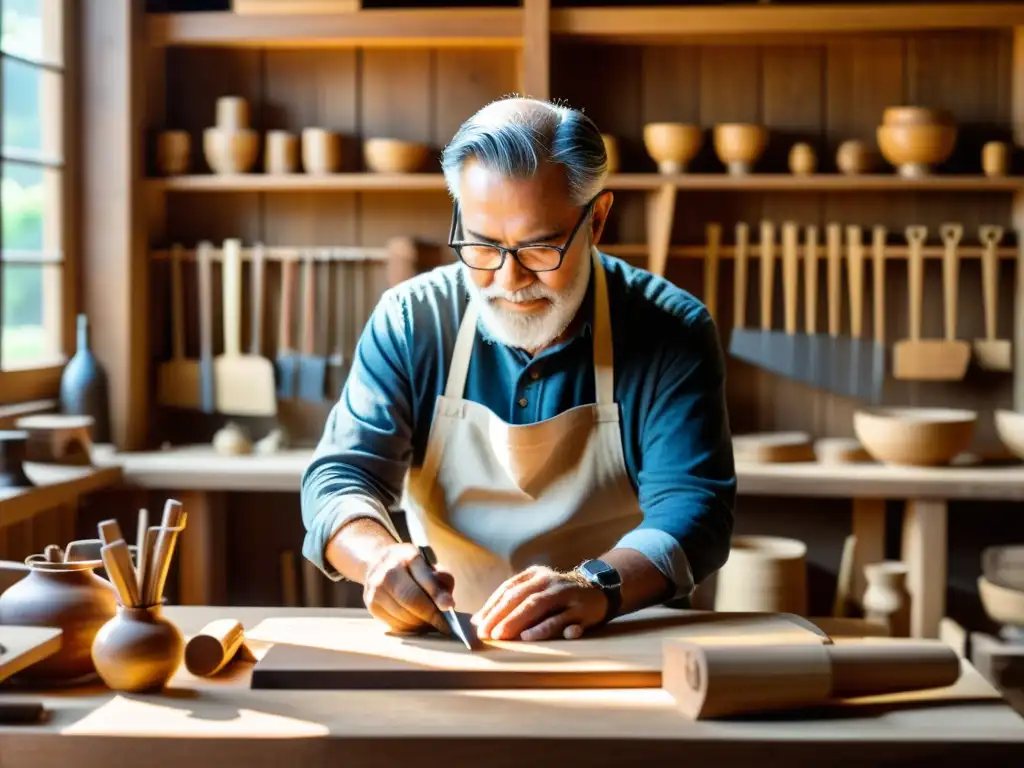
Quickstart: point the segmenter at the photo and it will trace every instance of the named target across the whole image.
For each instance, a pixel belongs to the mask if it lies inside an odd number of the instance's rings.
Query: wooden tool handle
[[[828,317],[828,332],[830,336],[837,337],[841,329],[841,296],[840,291],[841,285],[841,243],[842,233],[841,226],[836,223],[830,223],[827,229],[827,285]]]
[[[772,302],[774,290],[774,251],[775,229],[773,222],[765,221],[761,224],[760,252],[761,274],[761,330],[770,330],[772,326]]]
[[[885,312],[885,249],[887,237],[887,229],[883,226],[875,226],[873,230],[873,304],[874,314],[873,321],[875,341],[879,344],[884,344],[885,332],[884,316]]]
[[[742,222],[737,224],[735,230],[736,242],[734,258],[734,328],[745,328],[746,318],[747,286],[748,274],[748,256],[749,228],[747,224]]]
[[[136,607],[140,605],[140,597],[137,584],[137,577],[133,568],[129,549],[127,544],[123,539],[101,547],[101,555],[107,573],[118,594],[123,606],[128,607]]]
[[[850,309],[850,332],[853,339],[862,337],[863,313],[863,251],[862,232],[860,226],[850,224],[847,228],[847,266],[849,287]]]
[[[335,343],[338,356],[343,364],[348,348],[348,318],[351,308],[346,297],[346,288],[348,284],[348,262],[344,260],[338,260],[335,264],[335,297],[334,301],[335,317]]]
[[[940,641],[909,640],[835,644],[826,647],[832,666],[832,696],[838,698],[886,694],[950,686],[956,682],[961,673],[960,660],[953,648]]]
[[[185,359],[185,328],[184,305],[182,278],[182,247],[176,243],[171,248],[171,286],[172,290],[171,303],[172,343],[172,355],[174,360],[181,361]]]
[[[806,229],[805,250],[805,268],[804,272],[805,286],[805,329],[808,334],[816,334],[818,277],[818,227],[810,224]]]
[[[986,339],[993,342],[996,337],[998,297],[998,266],[997,247],[1005,232],[1001,226],[993,225],[982,225],[979,229],[979,238],[982,245],[982,274],[985,332]]]
[[[177,530],[182,524],[184,513],[181,503],[173,499],[169,499],[165,504],[162,516],[160,529],[156,535],[146,580],[148,588],[147,594],[142,596],[143,604],[147,606],[158,604],[161,599],[171,560],[177,535]]]
[[[252,274],[251,291],[250,354],[257,356],[261,355],[262,343],[262,327],[265,272],[264,249],[262,243],[256,243],[252,252]]]
[[[922,248],[927,235],[927,229],[922,226],[907,226],[905,233],[909,245],[908,264],[908,295],[910,311],[909,324],[910,339],[914,341],[920,340],[923,287],[923,255]]]
[[[959,262],[958,253],[958,246],[963,234],[963,226],[959,224],[947,223],[940,225],[940,233],[945,246],[943,256],[943,281],[945,328],[945,336],[947,341],[954,341],[956,337],[956,324]]]
[[[240,335],[241,264],[241,240],[230,238],[223,241],[222,284],[222,304],[224,339],[224,355],[228,357],[237,357],[241,354]]]
[[[138,513],[136,536],[136,582],[140,599],[144,592],[145,573],[148,561],[147,542],[147,535],[149,526],[147,509],[141,508]]]
[[[717,303],[719,256],[722,229],[719,223],[709,223],[706,227],[706,240],[707,246],[705,260],[704,283],[704,303],[713,321],[717,318]]]
[[[799,277],[798,238],[799,232],[798,225],[793,222],[784,222],[782,229],[783,260],[784,324],[786,335],[794,335],[797,330],[797,320]]]
[[[302,307],[301,351],[303,355],[312,355],[314,351],[314,342],[313,333],[315,306],[315,262],[313,252],[311,251],[306,254],[304,265],[304,273]]]
[[[330,303],[330,252],[323,254],[323,260],[327,267],[324,275],[317,283],[318,291],[317,304],[321,313],[323,313],[323,322],[316,323],[314,318],[314,323],[315,332],[314,337],[316,354],[326,355],[328,348],[329,328],[328,324]]]
[[[204,241],[197,244],[199,304],[200,316],[200,350],[202,374],[201,379],[201,399],[203,411],[208,413],[214,410],[215,395],[211,364],[213,353],[213,328],[212,309],[213,293],[211,244]]]
[[[281,261],[282,278],[278,340],[278,349],[282,351],[293,349],[292,330],[292,323],[294,308],[295,279],[297,264],[294,259],[286,258]]]

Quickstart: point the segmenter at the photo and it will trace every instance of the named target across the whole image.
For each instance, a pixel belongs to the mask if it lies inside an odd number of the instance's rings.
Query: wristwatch
[[[607,609],[603,622],[607,622],[618,614],[621,604],[621,578],[617,570],[605,561],[598,559],[591,559],[584,562],[577,567],[577,571],[592,585],[601,590],[607,598]]]

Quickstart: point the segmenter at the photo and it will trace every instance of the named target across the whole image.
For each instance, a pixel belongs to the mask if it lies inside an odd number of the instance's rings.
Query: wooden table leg
[[[866,564],[878,562],[885,558],[885,522],[886,503],[884,499],[874,499],[854,498],[852,502],[852,533],[856,538],[855,555],[853,559],[852,591],[849,597],[850,603],[860,606],[866,587],[866,582],[863,569]]]
[[[939,624],[945,614],[948,564],[947,543],[947,503],[943,500],[928,500],[914,499],[906,502],[903,518],[902,559],[908,567],[908,591],[911,597],[910,633],[913,638],[937,638],[939,634]]]
[[[183,605],[227,605],[226,572],[226,528],[225,497],[223,493],[188,491],[176,494],[188,516],[185,527],[177,544],[179,603]]]

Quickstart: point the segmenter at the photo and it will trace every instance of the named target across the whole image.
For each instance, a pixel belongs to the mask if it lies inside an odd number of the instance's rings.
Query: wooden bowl
[[[663,122],[645,124],[643,136],[645,148],[649,156],[657,163],[659,173],[666,174],[685,173],[689,163],[697,154],[703,145],[705,131],[697,125]]]
[[[420,170],[426,161],[429,153],[429,147],[425,144],[389,138],[372,138],[365,141],[363,147],[364,163],[370,171],[378,173],[411,173]]]
[[[901,466],[934,466],[947,464],[957,455],[967,450],[973,439],[977,413],[969,410],[944,408],[880,407],[858,410],[854,415],[854,431],[858,440],[875,460],[887,464]]]
[[[841,143],[837,150],[836,159],[836,166],[843,175],[854,175],[867,173],[872,170],[875,158],[874,153],[865,142],[858,140],[848,140]]]
[[[203,150],[206,161],[215,174],[236,174],[249,172],[258,160],[260,142],[258,133],[252,129],[230,130],[213,127],[203,130]]]
[[[1018,590],[990,581],[984,576],[979,576],[977,582],[979,594],[983,607],[988,617],[998,624],[1024,627],[1024,591]]]
[[[713,134],[714,148],[718,157],[726,166],[730,175],[744,175],[749,173],[766,148],[768,135],[767,130],[764,126],[742,123],[727,123],[714,126]]]
[[[994,414],[994,423],[997,435],[1003,446],[1016,458],[1024,460],[1024,412],[1019,412],[1003,409],[997,409]]]
[[[883,125],[954,125],[953,115],[948,110],[929,108],[917,106],[894,106],[886,108],[883,112]]]
[[[896,168],[899,175],[908,178],[917,178],[930,174],[932,167],[947,160],[954,148],[958,131],[954,125],[932,124],[897,124],[879,126],[876,131],[877,141],[883,157]]]

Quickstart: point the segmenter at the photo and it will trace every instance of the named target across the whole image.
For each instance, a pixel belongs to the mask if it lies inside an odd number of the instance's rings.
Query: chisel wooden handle
[[[774,290],[774,254],[775,228],[773,222],[765,221],[761,224],[760,252],[761,276],[761,328],[766,331],[772,329],[772,302]]]
[[[998,289],[997,281],[998,273],[998,264],[997,247],[1003,236],[1004,231],[1002,227],[995,225],[982,225],[979,230],[979,239],[982,245],[982,273],[983,293],[985,336],[986,340],[992,341],[996,340],[997,324]]]
[[[251,290],[250,353],[257,356],[261,355],[262,345],[262,327],[263,311],[264,279],[265,272],[264,265],[264,250],[262,244],[257,243],[252,250],[252,259]]]
[[[887,231],[885,227],[880,225],[873,228],[873,302],[874,314],[873,321],[875,341],[879,344],[884,344],[885,334],[885,254]]]
[[[224,356],[229,357],[236,357],[241,354],[240,315],[241,285],[241,241],[235,238],[230,238],[223,241],[222,262],[222,307],[224,338]]]
[[[782,229],[783,257],[784,324],[786,335],[793,335],[797,332],[798,287],[799,282],[798,237],[799,232],[797,224],[793,222],[784,222]]]
[[[927,237],[927,229],[923,226],[914,225],[906,227],[905,234],[909,246],[908,261],[908,297],[910,310],[909,323],[910,340],[916,341],[920,339],[922,314],[923,274],[924,268],[922,248]]]
[[[805,290],[805,329],[807,334],[816,334],[818,277],[818,229],[816,225],[811,225],[806,228],[805,235],[805,268],[804,272]]]
[[[945,223],[940,226],[940,234],[944,243],[943,264],[943,279],[945,334],[946,341],[956,341],[956,329],[959,259],[957,250],[963,234],[963,228],[962,224]]]
[[[282,275],[278,343],[279,351],[293,350],[292,329],[292,323],[294,308],[295,274],[297,267],[296,260],[289,258],[284,258],[281,262]]]
[[[721,239],[721,225],[717,223],[709,223],[706,227],[706,248],[704,278],[704,303],[712,319],[716,321],[717,315],[718,272],[719,262],[719,251]]]
[[[315,296],[315,264],[314,255],[312,251],[306,254],[304,266],[304,277],[302,307],[301,351],[303,355],[310,356],[314,354],[314,330]]]
[[[828,332],[831,337],[837,337],[841,329],[841,249],[842,233],[841,226],[836,223],[830,223],[827,228],[827,268]]]
[[[863,267],[864,257],[863,253],[862,230],[858,225],[849,225],[847,229],[847,265],[850,305],[850,332],[853,339],[862,337],[863,313]]]
[[[746,320],[747,287],[748,275],[748,256],[749,226],[742,222],[737,224],[735,230],[736,242],[734,258],[734,320],[733,324],[735,328],[745,328]]]

